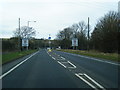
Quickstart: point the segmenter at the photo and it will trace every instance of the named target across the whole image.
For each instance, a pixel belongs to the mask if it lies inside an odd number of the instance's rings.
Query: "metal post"
[[[29,22],[30,22],[29,20],[27,24],[28,28],[29,30]],[[28,51],[28,47],[27,45],[27,49]]]
[[[35,21],[28,21],[27,24],[29,30],[29,22],[37,22]],[[27,45],[27,49],[28,51],[28,47]],[[29,43],[29,40],[28,41]]]
[[[88,18],[88,47],[87,48],[89,52],[89,16]]]
[[[18,21],[19,25],[19,29],[18,27],[19,32],[18,41],[18,47],[21,52],[21,45],[20,34],[20,17],[19,19],[19,23]]]

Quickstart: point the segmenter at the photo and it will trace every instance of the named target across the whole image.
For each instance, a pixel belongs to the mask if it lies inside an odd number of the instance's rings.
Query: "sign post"
[[[74,50],[76,46],[76,50],[77,49],[78,43],[78,39],[77,38],[73,38],[72,41],[72,45]]]
[[[27,38],[23,38],[22,41],[22,47],[26,47],[28,51],[28,49],[29,43]]]
[[[50,33],[48,38],[49,40],[49,48],[52,48],[50,46],[52,45],[50,45],[51,43],[50,39],[51,41]]]

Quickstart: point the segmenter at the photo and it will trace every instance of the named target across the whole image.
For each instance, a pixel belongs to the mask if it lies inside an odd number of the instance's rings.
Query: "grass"
[[[70,53],[78,54],[92,57],[104,59],[115,61],[116,61],[120,62],[120,58],[119,60],[118,55],[117,53],[105,53],[92,50],[88,52],[89,51],[81,50],[73,50],[65,49],[63,49],[59,51],[62,51]]]
[[[6,54],[3,54],[2,57],[2,64],[4,64],[11,61],[19,58],[32,53],[38,51],[36,50],[30,50],[26,51],[23,51],[19,52],[21,51],[15,52],[10,52]]]

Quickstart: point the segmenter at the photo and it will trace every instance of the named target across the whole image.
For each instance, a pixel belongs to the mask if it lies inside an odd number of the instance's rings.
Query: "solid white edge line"
[[[91,87],[95,89],[95,90],[99,90],[98,89],[86,80],[80,76],[78,75],[80,74],[74,74],[86,83]]]
[[[64,53],[76,56],[82,57],[90,59],[97,61],[106,63],[114,65],[119,65],[120,67],[120,64],[107,61],[104,61],[99,59],[86,56],[75,54],[64,52],[62,53]]]
[[[61,63],[62,62],[57,61],[58,63],[62,65],[62,66],[66,68],[66,66]]]
[[[100,88],[104,90],[106,89],[98,83],[86,74],[83,74],[94,83]]]
[[[19,63],[12,68],[2,75],[0,76],[0,80],[1,79],[7,75],[18,67],[22,64],[33,56],[40,51],[37,51],[37,52],[33,54],[29,57],[27,58],[23,61]]]

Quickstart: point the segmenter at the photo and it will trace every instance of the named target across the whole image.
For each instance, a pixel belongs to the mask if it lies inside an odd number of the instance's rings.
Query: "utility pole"
[[[21,46],[20,33],[20,19],[19,17],[18,24],[19,35],[18,38],[18,47],[21,52]]]
[[[87,48],[89,52],[89,16],[88,18],[88,43]]]

